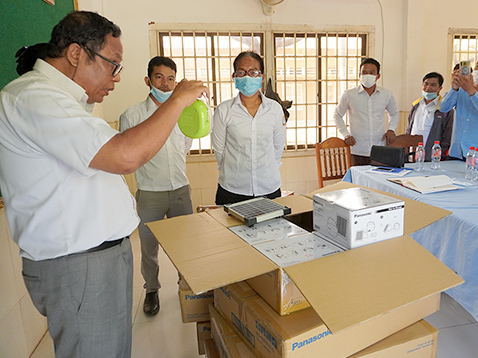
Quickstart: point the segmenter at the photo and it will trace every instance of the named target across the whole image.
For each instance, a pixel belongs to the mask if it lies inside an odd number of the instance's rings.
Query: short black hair
[[[364,58],[361,63],[360,65],[360,69],[366,64],[371,64],[376,66],[377,68],[377,74],[381,73],[380,72],[380,63],[376,60],[373,58]]]
[[[237,65],[239,61],[240,60],[245,57],[251,57],[257,60],[259,63],[260,68],[259,69],[263,75],[264,73],[264,62],[261,56],[255,52],[251,51],[243,51],[237,55],[233,63],[233,67],[235,72],[237,69]]]
[[[430,78],[437,78],[440,87],[443,85],[444,79],[442,75],[436,72],[430,72],[423,77],[422,82],[422,84],[426,80]]]
[[[76,43],[85,48],[98,52],[103,48],[107,35],[111,35],[114,37],[121,37],[121,31],[119,27],[104,17],[94,12],[82,11],[73,11],[64,17],[52,30],[50,41],[47,43],[42,43],[20,49],[17,53],[17,71],[20,75],[33,69],[34,64],[38,58],[58,58],[62,57],[65,49],[72,43]],[[87,51],[89,58],[93,61],[95,56],[91,51]]]
[[[149,62],[148,67],[148,77],[151,78],[151,76],[154,70],[154,67],[163,65],[170,68],[176,73],[177,73],[177,67],[174,61],[171,59],[167,57],[161,56],[157,56],[152,58]]]

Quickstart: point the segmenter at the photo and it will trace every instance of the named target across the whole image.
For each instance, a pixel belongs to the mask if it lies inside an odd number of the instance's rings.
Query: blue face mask
[[[422,91],[422,95],[424,99],[428,100],[432,100],[436,98],[438,94],[436,93],[438,92],[428,92]]]
[[[262,76],[257,77],[253,77],[246,76],[242,77],[234,77],[234,79],[235,87],[244,95],[248,97],[254,95],[261,87],[262,80]]]
[[[151,88],[150,92],[156,100],[160,103],[164,103],[171,95],[173,91],[165,92],[162,91],[158,89],[151,84]]]

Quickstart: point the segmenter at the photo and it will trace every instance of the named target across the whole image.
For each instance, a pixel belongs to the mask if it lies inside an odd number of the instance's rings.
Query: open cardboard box
[[[462,279],[411,238],[405,235],[401,237],[380,242],[311,261],[283,268],[333,334],[340,332],[463,283]],[[218,209],[210,212],[177,217],[147,224],[173,263],[192,289],[197,294],[270,272],[280,268],[232,232],[226,227],[240,223]],[[408,199],[395,196],[405,202],[404,234],[410,234],[448,215],[448,211]],[[312,196],[293,196],[277,199],[277,201],[292,208],[292,215],[312,210]],[[331,191],[358,186],[349,183],[341,182],[316,191]]]

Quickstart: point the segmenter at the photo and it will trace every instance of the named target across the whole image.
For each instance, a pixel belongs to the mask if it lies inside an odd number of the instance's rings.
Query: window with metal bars
[[[342,92],[359,84],[359,63],[367,54],[367,40],[368,32],[358,33],[315,32],[309,33],[267,31],[263,30],[245,31],[167,31],[157,30],[156,34],[158,55],[170,57],[176,62],[178,70],[177,77],[178,81],[184,78],[201,80],[209,87],[211,94],[211,106],[214,110],[220,102],[231,98],[237,94],[232,78],[234,58],[242,51],[251,50],[263,56],[266,66],[266,78],[271,78],[281,99],[292,101],[287,129],[286,151],[295,151],[311,148],[318,142],[332,136],[340,136],[333,120],[334,111]],[[195,155],[205,155],[212,154],[210,136],[200,139],[195,139],[190,154]]]
[[[452,68],[457,64],[462,61],[471,61],[472,69],[478,60],[478,34],[453,33],[452,64]]]
[[[293,101],[294,105],[289,111],[291,115],[287,124],[287,150],[294,150],[310,148],[317,143],[334,136],[340,136],[333,120],[334,110],[342,93],[346,90],[357,86],[359,82],[359,69],[361,60],[366,57],[366,34],[314,33],[276,33],[274,35],[274,60],[276,89],[281,98]]]

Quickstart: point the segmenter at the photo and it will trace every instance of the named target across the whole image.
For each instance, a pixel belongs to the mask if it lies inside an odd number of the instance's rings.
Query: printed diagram
[[[296,235],[307,233],[307,231],[292,223],[282,218],[278,218],[259,223],[256,224],[250,227],[246,225],[241,225],[232,227],[229,229],[251,245],[269,241],[281,240]]]
[[[309,233],[292,237],[285,242],[281,241],[267,242],[260,244],[254,245],[255,248],[279,266],[284,267],[337,253],[343,251],[343,250],[315,234]]]

